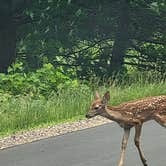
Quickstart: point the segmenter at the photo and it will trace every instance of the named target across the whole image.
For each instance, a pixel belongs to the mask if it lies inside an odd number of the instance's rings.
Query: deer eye
[[[99,109],[101,105],[97,105],[93,108],[96,110]]]

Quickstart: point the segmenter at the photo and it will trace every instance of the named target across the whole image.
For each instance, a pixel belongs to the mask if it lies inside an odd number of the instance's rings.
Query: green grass
[[[35,99],[29,96],[19,96],[17,97],[13,96],[6,99],[1,102],[0,107],[0,135],[7,135],[22,130],[27,130],[38,127],[65,122],[68,121],[72,121],[84,118],[84,116],[88,109],[93,98],[93,92],[90,88],[86,87],[81,88],[81,85],[80,88],[76,88],[70,89],[63,91],[59,91],[58,93],[50,94],[50,97],[47,99],[43,98]],[[126,86],[116,86],[112,85],[108,87],[109,86],[104,86],[98,87],[100,93],[103,94],[107,90],[109,90],[111,95],[110,104],[115,105],[119,104],[123,102],[132,100],[148,96],[166,95],[166,82],[163,81],[155,83],[134,83],[129,86],[125,85]]]
[[[37,100],[29,96],[26,96],[12,97],[5,101],[1,103],[0,108],[0,135],[4,135],[12,133],[20,130],[34,128],[34,127],[43,125],[48,124],[58,123],[70,120],[72,120],[80,118],[84,115],[85,111],[87,110],[91,100],[91,96],[89,91],[83,92],[82,93],[80,89],[76,90],[71,90],[60,92],[58,93],[60,94],[52,94],[48,99],[42,98]]]

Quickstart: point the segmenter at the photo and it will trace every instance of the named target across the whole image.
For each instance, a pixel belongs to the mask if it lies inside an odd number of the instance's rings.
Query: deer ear
[[[95,93],[95,99],[100,99],[100,96],[97,90]]]
[[[108,104],[108,102],[110,99],[110,94],[108,90],[104,95],[102,101],[102,102],[104,105]]]

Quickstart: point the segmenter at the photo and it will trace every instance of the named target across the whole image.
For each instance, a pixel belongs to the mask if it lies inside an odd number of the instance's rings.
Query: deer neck
[[[122,112],[116,111],[113,107],[107,106],[106,106],[104,111],[102,112],[101,116],[102,116],[108,119],[115,121],[119,121],[124,119],[124,118],[121,113]]]
[[[131,117],[126,116],[122,115],[121,111],[118,109],[120,108],[107,106],[106,107],[105,109],[101,115],[102,116],[113,121],[116,121],[120,126],[124,128],[124,127],[128,126],[126,127],[132,127],[132,126],[137,124],[141,124],[141,121],[138,119],[134,119]]]

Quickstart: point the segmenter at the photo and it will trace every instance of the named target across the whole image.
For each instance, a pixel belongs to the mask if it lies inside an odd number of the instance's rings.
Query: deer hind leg
[[[156,114],[154,120],[162,126],[166,128],[166,115],[162,115]]]
[[[142,125],[136,125],[135,128],[135,136],[134,141],[137,148],[142,162],[144,166],[148,166],[146,162],[146,160],[143,153],[141,148],[140,145],[140,139],[141,133]]]
[[[127,144],[130,133],[130,128],[126,128],[125,127],[124,132],[122,143],[121,150],[121,155],[118,166],[123,166],[124,164],[125,151],[126,151]]]

